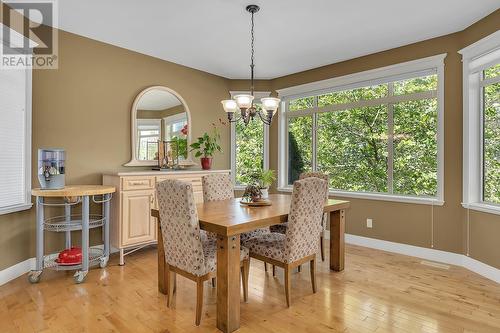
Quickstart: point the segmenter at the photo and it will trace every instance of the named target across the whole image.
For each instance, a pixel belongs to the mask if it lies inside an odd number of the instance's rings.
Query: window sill
[[[374,193],[349,192],[345,191],[329,191],[329,195],[333,196],[337,196],[351,198],[355,198],[371,200],[375,200],[395,202],[408,203],[429,205],[440,206],[444,205],[444,201],[438,199],[419,197],[413,197],[393,195],[389,195]],[[288,192],[292,192],[292,187],[282,187],[277,189],[279,191]]]
[[[34,205],[30,203],[28,204],[24,204],[13,206],[8,207],[0,208],[0,215],[8,214],[20,211],[27,210],[32,209],[30,208]]]
[[[500,206],[489,204],[477,202],[475,203],[462,203],[463,208],[492,214],[500,215]]]

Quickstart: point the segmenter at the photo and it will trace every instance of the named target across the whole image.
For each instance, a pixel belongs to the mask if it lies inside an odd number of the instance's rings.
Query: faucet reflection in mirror
[[[251,88],[250,94],[243,94],[235,95],[233,99],[221,101],[225,112],[226,111],[229,122],[238,122],[241,118],[246,126],[257,114],[262,122],[267,125],[270,125],[273,117],[279,106],[280,99],[271,97],[262,98],[261,101],[263,111],[258,111],[254,104],[254,23],[254,14],[259,11],[260,7],[256,5],[249,5],[245,8],[251,15],[251,62],[250,66],[251,70]],[[236,112],[240,112],[240,117],[235,119],[234,116]]]

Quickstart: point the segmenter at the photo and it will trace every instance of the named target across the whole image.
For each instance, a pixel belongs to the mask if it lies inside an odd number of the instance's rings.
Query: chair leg
[[[275,265],[272,265],[272,274],[274,278],[275,276],[276,272],[276,268]]]
[[[324,239],[322,234],[320,237],[320,247],[321,259],[324,263],[325,260],[324,253]]]
[[[244,260],[241,268],[241,272],[243,288],[244,301],[247,302],[248,300],[248,286],[249,274],[250,260]]]
[[[216,278],[212,278],[211,281],[213,289],[214,288],[216,287]]]
[[[313,293],[316,293],[316,280],[315,267],[315,263],[316,259],[312,259],[310,262],[310,271],[312,287]]]
[[[290,307],[291,299],[290,300],[291,282],[291,274],[290,269],[288,265],[287,264],[284,268],[285,291],[286,301],[287,307]]]
[[[173,295],[175,291],[176,277],[176,276],[175,272],[170,271],[168,266],[167,264],[165,268],[167,277],[166,276],[167,284],[167,290],[168,294],[167,295],[167,307],[170,307],[172,304]]]
[[[265,261],[264,264],[265,272],[267,272],[268,271],[267,264]]]
[[[196,317],[195,322],[196,326],[199,326],[201,321],[202,310],[203,302],[203,291],[204,281],[198,279],[197,283],[197,287],[196,306]]]

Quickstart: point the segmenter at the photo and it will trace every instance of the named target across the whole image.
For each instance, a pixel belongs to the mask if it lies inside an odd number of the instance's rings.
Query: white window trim
[[[413,77],[417,74],[424,74],[428,71],[437,74],[438,78],[437,96],[438,110],[438,125],[437,142],[438,148],[437,197],[422,197],[377,193],[341,191],[331,190],[330,194],[335,196],[410,203],[434,205],[444,205],[444,199],[444,72],[444,60],[447,54],[446,53],[433,56],[397,64],[333,78],[277,90],[279,97],[283,100],[279,112],[278,155],[278,191],[290,191],[292,186],[287,184],[287,164],[288,160],[287,133],[287,118],[285,111],[289,100],[303,97],[319,95],[325,93],[384,83]]]
[[[479,72],[484,69],[490,66],[500,58],[500,30],[466,47],[458,52],[462,55],[463,69],[463,191],[462,206],[465,208],[500,215],[500,205],[486,203],[482,201],[482,119],[480,91]]]
[[[2,215],[25,210],[29,210],[33,205],[31,201],[31,175],[32,161],[31,157],[32,151],[32,69],[25,69],[26,75],[26,93],[25,116],[25,149],[24,153],[25,169],[24,181],[25,185],[25,198],[24,203],[16,205],[0,208],[0,215]],[[0,38],[0,44],[3,42]],[[0,23],[0,29],[2,26]]]
[[[246,186],[236,184],[236,127],[234,121],[231,125],[231,174],[233,183],[236,190],[244,190]],[[269,169],[269,126],[264,125],[264,152],[263,161],[264,169]],[[270,96],[271,92],[265,91],[254,92],[254,100],[259,100],[262,98]],[[231,98],[239,94],[249,94],[249,91],[230,91]],[[259,121],[259,119],[256,120]]]

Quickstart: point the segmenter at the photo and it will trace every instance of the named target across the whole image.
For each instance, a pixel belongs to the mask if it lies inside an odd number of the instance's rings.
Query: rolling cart
[[[77,284],[84,281],[90,267],[98,265],[103,269],[108,263],[110,250],[109,229],[110,201],[115,190],[113,186],[91,185],[72,185],[56,190],[32,189],[32,195],[36,197],[36,269],[29,273],[28,278],[31,283],[38,283],[44,268],[59,270],[75,270],[74,279]],[[57,262],[58,253],[44,255],[44,231],[65,232],[65,249],[71,248],[71,231],[81,230],[81,237],[82,259],[80,264],[64,265]],[[89,229],[103,227],[103,246],[89,247]],[[64,207],[64,215],[45,218],[45,207]],[[90,200],[98,204],[102,204],[102,215],[90,214]],[[81,203],[81,214],[72,214],[72,208]],[[46,198],[61,198],[62,202],[58,202]]]

